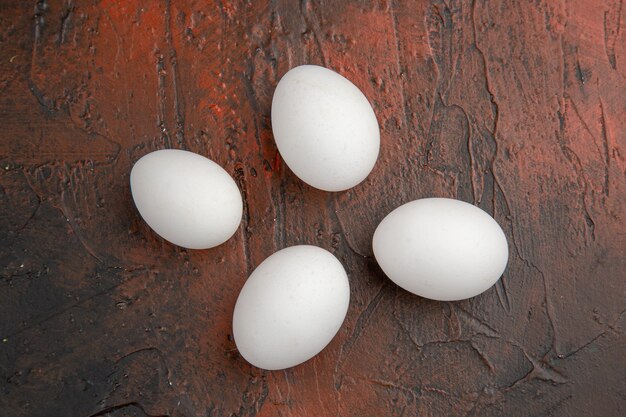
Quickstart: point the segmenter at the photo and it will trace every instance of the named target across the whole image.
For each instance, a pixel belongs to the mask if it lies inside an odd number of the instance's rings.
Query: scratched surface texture
[[[0,417],[136,416],[615,416],[626,415],[624,311],[625,250],[626,6],[620,0],[508,1],[249,1],[2,1],[0,5]],[[232,310],[239,290],[252,269],[277,249],[304,242],[331,250],[344,264],[350,277],[351,303],[345,324],[324,353],[297,368],[267,373],[248,365],[238,354],[231,335]],[[472,202],[492,214],[505,229],[510,245],[510,262],[502,280],[486,293],[464,302],[436,303],[404,292],[386,279],[371,255],[371,237],[378,222],[394,207],[414,199],[433,196],[452,197]],[[326,65],[351,79],[373,103],[381,128],[381,155],[368,180],[351,190],[332,194],[312,189],[298,180],[279,158],[271,133],[270,106],[274,85],[290,67],[307,63]],[[183,250],[160,239],[139,219],[128,187],[130,166],[142,155],[161,148],[187,149],[217,160],[237,180],[246,202],[242,226],[233,238],[218,248],[201,251]]]

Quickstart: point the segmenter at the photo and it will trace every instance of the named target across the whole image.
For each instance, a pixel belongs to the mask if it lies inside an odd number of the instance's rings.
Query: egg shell
[[[462,201],[444,198],[427,198],[410,202],[397,208],[385,217],[376,229],[373,239],[373,251],[380,266],[387,276],[399,286],[413,293],[429,299],[448,301],[464,299],[478,295],[489,288],[500,278],[506,267],[508,259],[508,244],[504,233],[499,225],[489,214],[477,207]]]
[[[234,180],[224,169],[214,162],[198,154],[181,150],[158,150],[142,157],[133,166],[130,177],[131,192],[136,206],[141,216],[156,233],[170,242],[183,247],[193,249],[203,249],[217,246],[229,239],[237,230],[241,220],[243,207],[241,194]]]
[[[282,157],[291,170],[303,181],[316,188],[328,191],[341,191],[352,187],[364,180],[374,167],[379,152],[380,140],[379,126],[370,103],[364,95],[354,84],[334,71],[316,65],[304,65],[293,68],[284,75],[278,84],[273,96],[271,113],[272,129],[276,143]]]
[[[342,265],[330,252],[316,246],[300,245],[283,249],[266,258],[252,273],[241,290],[235,306],[233,318],[233,336],[240,354],[251,364],[262,369],[273,370],[289,368],[304,362],[319,353],[335,336],[344,320],[348,309],[350,292],[348,278]]]

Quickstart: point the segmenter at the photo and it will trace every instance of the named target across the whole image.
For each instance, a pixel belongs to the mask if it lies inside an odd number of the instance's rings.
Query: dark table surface
[[[626,414],[624,313],[625,307],[626,8],[621,0],[511,1],[249,1],[4,1],[0,5],[0,415],[4,416],[470,416],[618,416]],[[327,349],[305,364],[285,371],[267,372],[249,366],[238,354],[231,336],[232,307],[250,270],[277,249],[300,243],[319,245],[335,254],[345,264],[351,283],[351,303],[345,324]],[[485,293],[468,301],[447,303],[425,300],[399,289],[384,276],[371,255],[371,237],[378,222],[394,207],[414,199],[433,196],[453,197],[476,204],[496,217],[510,242],[510,263],[501,281]],[[369,179],[347,192],[326,194],[301,183],[282,162],[273,141],[269,116],[273,88],[288,68],[307,63],[326,65],[352,80],[371,99],[381,127],[381,155]],[[188,149],[214,159],[236,178],[246,201],[241,229],[224,245],[207,251],[182,250],[158,238],[139,217],[129,193],[129,172],[134,161],[150,151],[165,148]]]

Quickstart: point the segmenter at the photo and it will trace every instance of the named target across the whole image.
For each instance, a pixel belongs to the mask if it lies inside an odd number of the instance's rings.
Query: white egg
[[[241,220],[243,205],[240,191],[231,176],[216,163],[198,154],[181,150],[160,150],[148,154],[139,159],[132,168],[130,179],[131,191],[136,206],[143,219],[157,234],[174,244],[191,249],[203,249],[217,246],[229,239],[237,230]]]
[[[328,345],[339,329],[345,318],[349,303],[349,282],[343,266],[330,252],[315,246],[302,245],[289,247],[272,254],[259,265],[250,276],[241,290],[235,306],[233,320],[233,336],[240,354],[251,364],[262,369],[273,370],[288,368],[299,364],[313,357]]]
[[[379,127],[373,110],[367,99],[359,89],[347,79],[335,72],[320,66],[304,65],[292,69],[285,74],[278,84],[273,96],[271,113],[272,129],[276,143],[282,157],[291,170],[302,180],[312,186],[327,191],[341,191],[352,187],[364,180],[373,168],[378,156],[380,141]]]
[[[373,238],[373,250],[378,263],[389,278],[401,287],[415,294],[431,299],[445,301],[465,299],[478,295],[492,286],[500,277],[505,270],[508,259],[508,244],[504,233],[499,225],[489,214],[477,207],[461,201],[443,198],[428,198],[413,201],[397,208],[384,218],[377,228]]]

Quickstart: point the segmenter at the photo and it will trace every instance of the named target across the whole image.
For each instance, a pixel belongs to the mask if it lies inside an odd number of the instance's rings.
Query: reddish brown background
[[[349,2],[315,1],[43,1],[3,0],[0,6],[0,266],[0,416],[9,416],[536,416],[620,416],[626,414],[624,312],[626,72],[626,9],[621,0]],[[275,250],[298,243],[316,244],[333,252],[344,264],[350,277],[352,299],[346,322],[327,350],[306,364],[281,372],[265,372],[249,366],[238,354],[230,336],[232,310],[239,290],[252,269]],[[454,303],[432,302],[403,292],[384,277],[371,255],[370,240],[378,221],[396,205],[426,196],[454,197],[477,204],[498,219],[510,241],[510,265],[496,287],[473,299]],[[306,63],[324,64],[351,79],[372,101],[382,129],[381,156],[367,181],[347,192],[331,194],[308,188],[293,175],[277,155],[269,121],[271,96],[277,81],[290,67]],[[236,178],[245,198],[245,214],[239,232],[228,243],[208,251],[187,251],[162,241],[143,223],[134,209],[128,185],[130,167],[143,154],[161,148],[184,148],[214,159]]]

